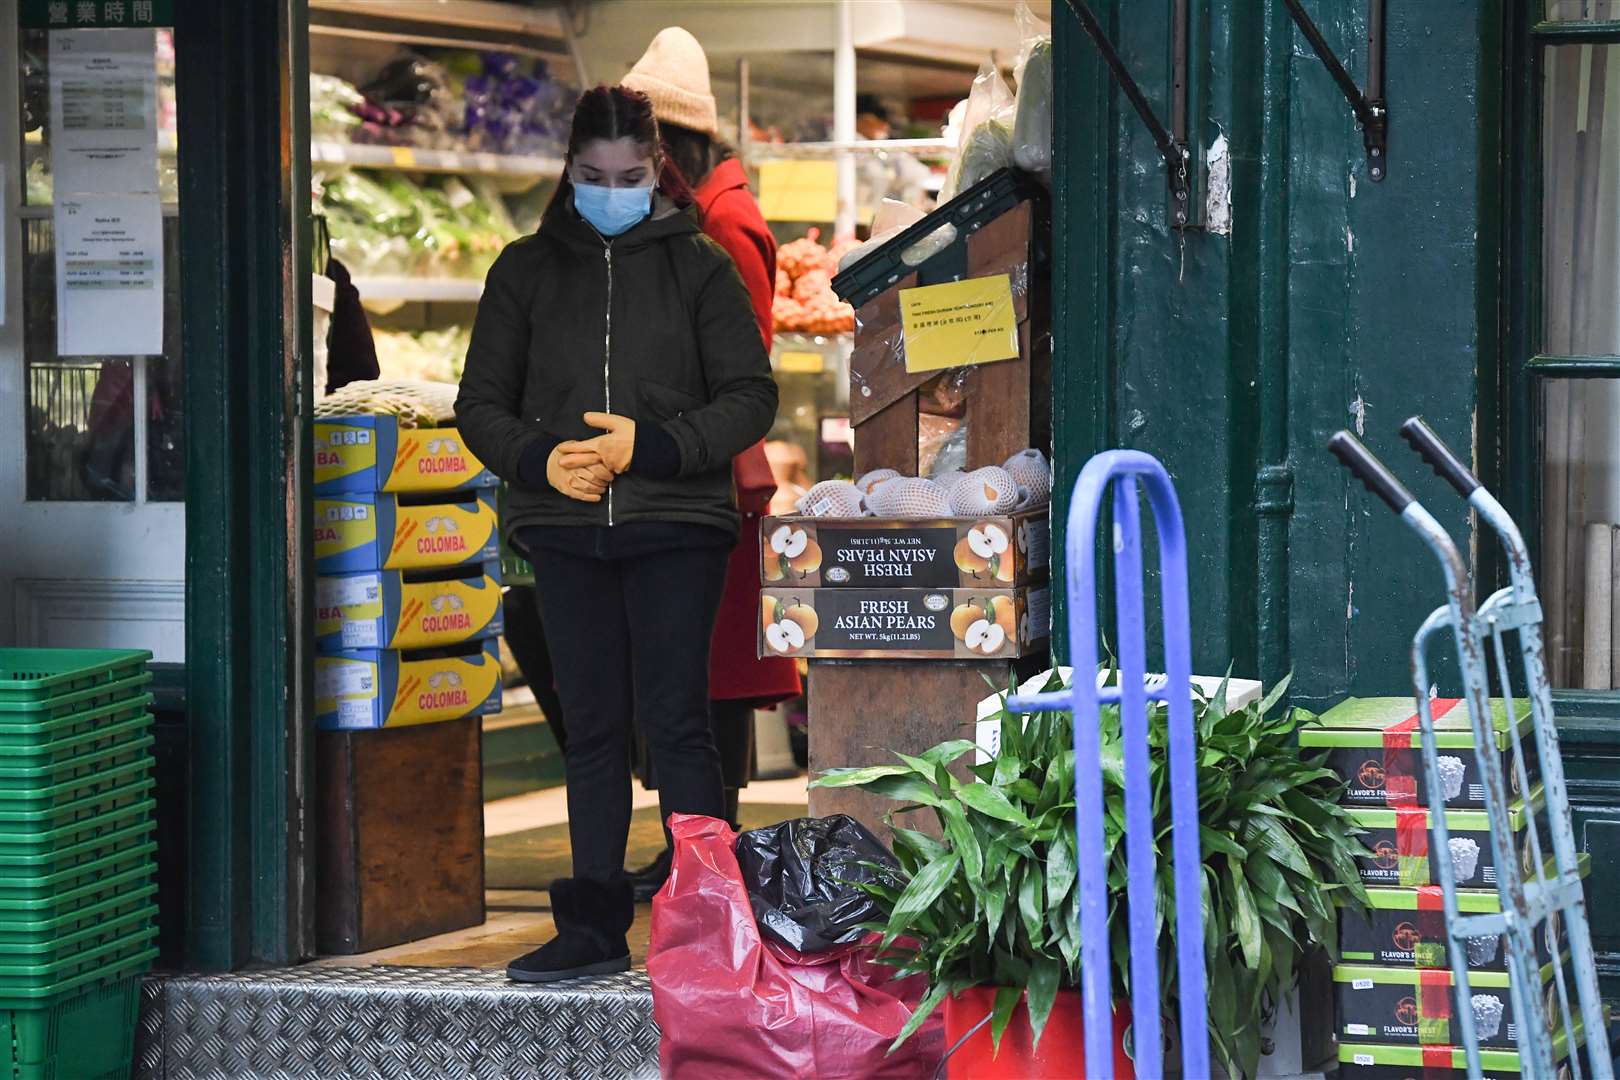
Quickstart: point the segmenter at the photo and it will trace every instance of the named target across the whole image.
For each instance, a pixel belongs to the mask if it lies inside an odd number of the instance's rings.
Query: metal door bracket
[[[1358,87],[1303,7],[1302,0],[1283,0],[1284,5],[1308,42],[1350,104],[1360,127],[1368,160],[1370,180],[1383,181],[1387,171],[1387,142],[1388,110],[1384,95],[1384,0],[1370,0],[1367,28],[1367,83],[1365,92]]]
[[[1113,78],[1146,126],[1167,166],[1171,221],[1176,228],[1188,228],[1192,222],[1192,203],[1187,134],[1187,108],[1188,0],[1173,0],[1171,127],[1167,128],[1157,117],[1138,84],[1129,71],[1086,0],[1067,0],[1068,5],[1098,49]]]

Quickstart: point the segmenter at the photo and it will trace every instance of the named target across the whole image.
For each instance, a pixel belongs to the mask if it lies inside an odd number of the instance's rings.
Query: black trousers
[[[660,778],[661,818],[677,812],[723,817],[725,810],[719,761],[710,728],[708,689],[709,647],[730,553],[722,547],[663,550],[622,559],[600,559],[545,550],[533,563],[546,641],[555,668],[562,709],[567,718],[566,782],[574,876],[604,881],[622,872],[631,810],[630,734],[632,717],[646,739]]]
[[[504,602],[505,639],[561,752],[566,756],[567,746],[566,726],[555,686],[555,672],[545,638],[534,587],[515,585],[506,591]]]

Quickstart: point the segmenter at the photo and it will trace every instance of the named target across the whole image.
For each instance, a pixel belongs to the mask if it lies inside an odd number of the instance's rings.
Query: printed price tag
[[[1375,1059],[1374,1055],[1363,1053],[1357,1053],[1353,1055],[1353,1063],[1359,1066],[1371,1066],[1375,1064]]]
[[[1374,984],[1373,980],[1368,978],[1352,979],[1352,988],[1355,990],[1369,990],[1373,988]]]
[[[1016,313],[1009,274],[998,275],[900,290],[907,373],[916,373],[1016,359],[1019,355]]]

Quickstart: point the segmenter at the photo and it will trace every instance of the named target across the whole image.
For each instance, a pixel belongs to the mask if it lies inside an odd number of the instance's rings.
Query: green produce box
[[[1339,1042],[1340,1080],[1467,1080],[1467,1053],[1461,1046],[1431,1046],[1385,1045],[1355,1042]],[[1523,1080],[1530,1075],[1530,1068],[1522,1063],[1517,1050],[1481,1048],[1482,1080]],[[1566,1080],[1569,1076],[1567,1033],[1560,1031],[1554,1034],[1553,1059],[1558,1065],[1556,1080]],[[1576,1022],[1576,1045],[1582,1047],[1585,1036]],[[1580,1048],[1580,1060],[1585,1063],[1588,1055]]]
[[[40,919],[0,917],[0,954],[21,951],[75,937],[85,930],[93,930],[117,920],[130,913],[145,910],[153,904],[158,888],[154,882],[85,906],[77,911],[49,918]]]
[[[139,697],[101,710],[91,710],[103,714],[93,718],[97,722],[77,725],[78,730],[67,729],[59,737],[28,747],[19,747],[0,752],[0,777],[14,775],[13,770],[34,770],[64,762],[76,762],[111,747],[130,743],[145,736],[153,721],[148,709],[153,700],[151,695],[145,693]],[[63,720],[74,720],[78,714],[71,714]]]
[[[154,948],[158,934],[155,920],[147,919],[144,923],[111,940],[61,958],[45,962],[36,962],[30,957],[18,958],[0,955],[0,1002],[85,975],[102,972],[143,955]]]
[[[98,952],[104,946],[126,941],[133,936],[137,937],[156,927],[157,906],[149,901],[142,905],[123,905],[112,909],[98,923],[81,925],[78,929],[47,940],[28,944],[0,944],[0,973],[8,970],[14,965],[45,965],[65,963],[89,952]],[[0,923],[0,938],[4,933],[4,926]]]
[[[156,829],[156,821],[147,817],[130,820],[122,829],[91,836],[77,844],[40,854],[0,856],[0,879],[11,880],[19,878],[47,876],[116,854],[121,854],[148,841]]]
[[[10,756],[0,758],[0,802],[6,801],[13,794],[89,781],[108,775],[119,774],[127,767],[138,762],[149,762],[156,739],[150,734],[137,734],[150,724],[150,717],[143,717],[126,723],[113,740],[77,756],[63,758],[53,763],[39,766],[14,765]],[[127,734],[135,738],[124,739]]]
[[[30,747],[83,730],[101,718],[142,696],[152,680],[152,673],[143,671],[134,675],[36,700],[0,701],[0,751],[18,747]]]
[[[1450,969],[1425,969],[1345,965],[1334,966],[1337,1029],[1341,1043],[1365,1040],[1382,1043],[1449,1045],[1461,1042],[1460,1022],[1472,1023],[1481,1047],[1515,1049],[1518,1035],[1509,976],[1506,972],[1482,971],[1470,973],[1471,1008],[1459,1010]],[[1550,1027],[1556,1027],[1562,1016],[1551,962],[1540,968],[1538,993]],[[1573,976],[1566,971],[1566,982],[1573,988]]]
[[[0,779],[0,822],[9,813],[48,810],[71,804],[116,790],[122,785],[147,775],[151,772],[153,762],[150,753],[143,750],[114,765],[101,768],[91,773],[52,784],[37,786],[22,778]],[[114,750],[115,757],[123,752]]]
[[[1428,805],[1421,731],[1412,697],[1350,698],[1322,714],[1313,725],[1299,729],[1299,743],[1301,747],[1326,750],[1325,766],[1339,775],[1346,785],[1341,801],[1348,805],[1386,806],[1407,802]],[[1431,700],[1443,788],[1447,808],[1481,809],[1485,806],[1482,766],[1465,701],[1458,699]],[[1528,698],[1515,698],[1514,720],[1510,725],[1504,700],[1491,699],[1495,752],[1506,752],[1513,738],[1520,738],[1531,785],[1539,779],[1540,770]],[[1510,754],[1500,757],[1512,798],[1521,794]]]
[[[64,891],[49,891],[35,898],[14,900],[0,899],[0,924],[15,925],[78,915],[89,909],[110,901],[126,899],[152,886],[154,868],[148,860]]]
[[[152,653],[142,650],[0,648],[0,703],[9,705],[34,704],[67,694],[96,688],[140,674]]]
[[[41,809],[23,810],[0,806],[0,849],[36,834],[107,815],[144,800],[155,785],[155,780],[149,775],[140,775],[129,779],[115,789],[91,793],[73,801]]]
[[[130,1072],[139,1010],[141,977],[150,960],[123,963],[109,980],[86,984],[40,1000],[0,1010],[0,1076],[12,1080],[126,1080]]]
[[[23,902],[70,893],[84,887],[122,878],[125,873],[143,870],[149,874],[155,870],[154,856],[157,849],[156,842],[148,842],[61,870],[41,875],[26,875],[8,871],[0,880],[0,919],[6,918],[5,908],[8,903]]]
[[[8,860],[47,857],[97,838],[124,831],[139,824],[150,824],[156,809],[156,801],[148,798],[126,803],[105,814],[87,817],[44,830],[26,830],[19,832],[0,832],[0,866],[4,866]]]
[[[1439,885],[1438,869],[1429,849],[1433,842],[1430,811],[1416,806],[1388,808],[1351,807],[1346,813],[1348,820],[1364,832],[1359,838],[1367,850],[1356,859],[1364,882],[1370,885]],[[1450,857],[1458,888],[1495,888],[1498,878],[1490,836],[1490,822],[1485,810],[1446,810],[1446,822],[1450,835]],[[1525,799],[1514,802],[1509,815],[1515,849],[1520,855],[1520,873],[1528,875],[1536,864],[1528,837],[1528,824],[1534,815],[1544,858],[1552,850],[1545,826],[1541,786],[1533,787],[1527,812]]]

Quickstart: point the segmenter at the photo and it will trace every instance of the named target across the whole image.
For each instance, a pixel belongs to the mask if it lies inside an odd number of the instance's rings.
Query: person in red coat
[[[773,335],[772,307],[776,274],[776,243],[749,188],[744,169],[718,137],[717,113],[705,51],[691,34],[678,26],[662,29],[622,84],[647,94],[653,103],[668,156],[693,185],[704,232],[730,253],[747,288],[767,350]],[[738,789],[747,783],[752,767],[753,712],[798,696],[802,689],[795,661],[787,658],[760,659],[756,653],[760,589],[759,521],[777,487],[761,441],[733,460],[733,474],[742,524],[739,541],[730,558],[719,615],[712,641],[710,675],[711,722],[722,763],[730,820],[736,822]],[[650,899],[668,875],[670,853],[666,850],[653,864],[631,875],[638,900]]]

